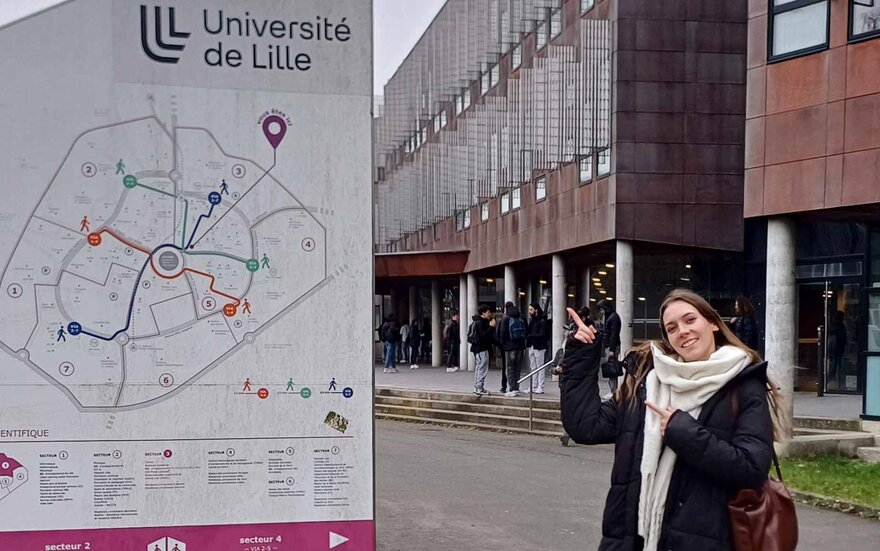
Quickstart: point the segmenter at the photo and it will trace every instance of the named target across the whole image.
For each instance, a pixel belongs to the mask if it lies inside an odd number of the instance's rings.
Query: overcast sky
[[[374,93],[381,94],[384,85],[393,74],[443,5],[446,0],[374,0]],[[0,25],[33,11],[58,3],[62,0],[0,0]]]
[[[374,0],[374,94],[381,94],[384,86],[416,43],[445,2],[445,0]]]

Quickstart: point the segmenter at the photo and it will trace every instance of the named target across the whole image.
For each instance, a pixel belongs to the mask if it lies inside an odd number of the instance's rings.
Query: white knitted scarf
[[[705,361],[684,362],[677,358],[668,356],[652,345],[654,367],[645,379],[647,399],[663,409],[672,407],[697,419],[705,402],[749,365],[749,356],[741,349],[730,345],[719,348]],[[660,428],[662,418],[646,406],[643,451],[640,469],[641,477],[638,518],[638,533],[645,539],[644,551],[656,551],[659,541],[668,490],[676,460],[676,453],[668,448],[664,448]]]

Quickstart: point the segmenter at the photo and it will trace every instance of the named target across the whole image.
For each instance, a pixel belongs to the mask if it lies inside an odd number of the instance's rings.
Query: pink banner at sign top
[[[152,528],[123,528],[105,529],[0,533],[0,550],[41,551],[53,550],[76,551],[173,551],[323,551],[333,549],[341,551],[374,551],[374,523],[370,521],[328,522]]]

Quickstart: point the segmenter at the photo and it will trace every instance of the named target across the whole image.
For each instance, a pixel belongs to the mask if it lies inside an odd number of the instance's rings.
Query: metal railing
[[[557,364],[557,360],[556,358],[535,369],[517,381],[518,386],[528,379],[529,381],[529,430],[533,430],[533,412],[534,394],[532,391],[533,386],[532,381],[533,377],[539,372]]]

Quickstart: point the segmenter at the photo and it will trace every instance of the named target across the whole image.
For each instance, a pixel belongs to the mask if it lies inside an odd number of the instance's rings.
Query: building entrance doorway
[[[860,282],[851,281],[826,280],[817,282],[806,282],[798,284],[798,386],[800,390],[817,391],[820,395],[824,393],[859,393],[862,386],[859,375],[859,332]]]

